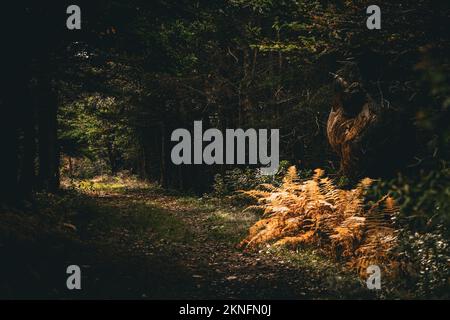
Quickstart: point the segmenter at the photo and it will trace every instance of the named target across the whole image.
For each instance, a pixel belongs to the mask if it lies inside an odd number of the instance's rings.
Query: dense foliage
[[[450,286],[449,279],[450,244],[448,238],[448,224],[441,224],[443,216],[433,215],[424,221],[424,213],[419,210],[426,208],[427,195],[415,197],[414,207],[408,207],[408,201],[394,193],[402,204],[400,207],[390,193],[376,198],[371,188],[380,189],[371,179],[365,178],[354,188],[349,190],[339,189],[330,177],[325,177],[323,170],[317,169],[311,179],[300,179],[295,167],[291,167],[286,174],[281,185],[263,184],[252,190],[243,192],[258,202],[246,209],[262,211],[262,218],[249,229],[249,234],[239,245],[247,250],[259,248],[263,245],[286,246],[296,249],[300,246],[313,246],[319,248],[326,254],[343,263],[349,268],[357,271],[363,279],[367,279],[367,267],[375,265],[381,268],[385,285],[384,291],[404,295],[411,298],[447,297]],[[404,192],[409,193],[408,187],[405,183]],[[439,210],[439,203],[432,206]],[[420,227],[416,224],[421,222],[426,222]],[[448,218],[448,211],[444,216]]]
[[[323,227],[336,233],[325,235],[323,229],[296,225],[309,238],[338,242],[347,260],[360,263],[367,253],[364,248],[375,246],[365,233],[360,233],[360,213],[365,211],[358,202],[363,188],[356,184],[369,172],[370,178],[379,180],[368,189],[367,199],[375,203],[388,194],[396,207],[392,229],[396,232],[395,261],[412,263],[411,282],[422,294],[443,296],[448,284],[448,265],[450,205],[450,101],[448,20],[450,13],[448,1],[414,0],[376,2],[382,11],[382,30],[367,30],[366,25],[368,0],[203,0],[105,1],[79,1],[82,12],[82,30],[69,32],[63,23],[68,2],[16,4],[9,12],[18,28],[5,39],[6,65],[2,73],[0,105],[5,112],[0,125],[4,163],[1,167],[0,204],[9,207],[33,205],[37,192],[58,192],[61,178],[87,178],[124,171],[167,188],[198,195],[208,193],[222,199],[242,189],[249,190],[262,183],[270,183],[275,190],[266,200],[281,192],[296,197],[283,188],[299,188],[292,179],[282,182],[289,165],[297,166],[302,179],[316,168],[322,168],[333,177],[333,184],[316,174],[311,183],[317,189],[320,183],[328,184],[328,191],[315,193],[312,202],[317,210],[311,218],[318,224],[324,213],[316,204],[321,198],[334,197],[324,210],[339,220]],[[208,165],[174,165],[170,160],[171,134],[177,127],[192,130],[194,120],[203,120],[203,128],[280,128],[280,169],[275,176],[261,176],[253,166]],[[330,145],[326,122],[331,112],[340,103],[350,108],[355,104],[360,109],[369,104],[377,110],[376,134],[346,129],[360,145],[358,151],[346,149],[349,162],[369,170],[342,170],[344,153]],[[298,215],[306,214],[290,208],[291,201],[282,204]],[[389,237],[377,229],[376,237]],[[355,222],[348,231],[345,223]],[[348,204],[359,212],[348,211]]]

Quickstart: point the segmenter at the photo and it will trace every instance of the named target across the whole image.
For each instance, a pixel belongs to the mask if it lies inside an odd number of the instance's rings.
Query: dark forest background
[[[326,121],[336,95],[332,76],[351,62],[358,70],[358,77],[346,81],[360,81],[377,102],[396,111],[388,116],[385,136],[401,141],[411,156],[399,166],[378,170],[377,175],[389,176],[411,164],[428,160],[448,158],[448,68],[447,4],[438,2],[420,1],[395,3],[381,2],[383,29],[371,31],[365,27],[367,2],[361,1],[260,1],[99,1],[79,4],[82,10],[82,29],[70,31],[65,27],[67,4],[34,4],[5,13],[4,26],[14,26],[14,31],[7,34],[11,48],[7,53],[2,90],[4,156],[2,195],[4,200],[27,196],[35,189],[58,190],[60,167],[74,166],[73,161],[81,161],[79,174],[116,173],[125,168],[145,179],[159,181],[162,185],[200,193],[209,190],[214,174],[226,170],[226,166],[173,166],[170,160],[170,134],[176,128],[192,128],[194,120],[203,120],[204,127],[231,128],[281,128],[281,158],[304,169],[320,167],[333,171],[339,170],[339,157],[330,149],[326,136]],[[399,154],[387,146],[381,156],[395,163]],[[369,154],[367,158],[380,156]]]
[[[58,193],[62,179],[82,179],[125,172],[167,188],[198,195],[212,192],[219,196],[278,177],[259,177],[255,170],[242,166],[172,165],[170,158],[172,131],[178,128],[192,129],[194,120],[203,120],[203,128],[280,128],[280,173],[290,165],[296,165],[302,176],[319,167],[336,178],[341,186],[348,187],[363,176],[379,179],[373,193],[390,192],[398,198],[405,215],[414,215],[414,230],[440,230],[447,236],[450,213],[450,158],[449,5],[447,1],[376,1],[382,12],[382,30],[368,30],[366,9],[371,1],[267,0],[200,0],[100,1],[75,1],[81,9],[81,30],[67,30],[66,25],[68,1],[18,3],[1,10],[2,48],[2,63],[0,92],[2,157],[0,189],[0,201],[4,207],[24,207],[33,202],[36,192]],[[330,144],[326,126],[331,111],[341,107],[347,120],[356,118],[368,100],[377,122],[366,132],[356,132],[357,142],[346,151]]]

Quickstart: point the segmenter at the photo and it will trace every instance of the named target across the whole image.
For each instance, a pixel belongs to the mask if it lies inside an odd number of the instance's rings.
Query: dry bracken
[[[369,206],[365,200],[365,193],[372,183],[372,179],[364,178],[354,189],[346,190],[337,188],[331,179],[324,176],[324,170],[316,169],[311,179],[300,181],[295,167],[291,166],[288,171],[280,187],[265,184],[254,190],[241,191],[256,199],[258,204],[250,208],[262,209],[263,213],[262,219],[257,222],[250,228],[248,236],[240,243],[240,247],[249,250],[263,244],[281,245],[295,247],[302,244],[314,245],[340,260],[345,262],[348,267],[356,269],[364,278],[367,266],[377,264],[390,275],[394,274],[397,266],[390,253],[396,244],[396,235],[391,218],[398,210],[393,198],[386,196]]]

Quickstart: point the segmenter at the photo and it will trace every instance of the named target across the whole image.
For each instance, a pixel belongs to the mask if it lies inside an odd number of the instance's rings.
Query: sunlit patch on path
[[[89,182],[74,183],[77,189],[89,195],[93,205],[74,222],[83,241],[101,252],[102,262],[92,266],[92,273],[98,274],[99,283],[107,287],[109,278],[114,278],[115,285],[110,292],[115,296],[154,298],[254,298],[267,299],[288,298],[292,299],[360,297],[369,295],[357,278],[344,272],[336,265],[312,251],[293,253],[268,248],[259,252],[245,253],[235,247],[245,235],[249,226],[257,220],[257,215],[233,207],[219,206],[208,200],[165,192],[156,186],[127,180],[114,181],[97,179]],[[120,286],[129,287],[126,293],[118,291]]]

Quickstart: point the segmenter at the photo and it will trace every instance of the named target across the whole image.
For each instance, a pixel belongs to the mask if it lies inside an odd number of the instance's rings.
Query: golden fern
[[[365,193],[373,182],[370,178],[362,179],[354,189],[349,190],[339,189],[330,178],[324,176],[324,170],[316,169],[311,179],[300,181],[295,166],[291,166],[288,170],[280,187],[276,187],[268,184],[262,185],[259,189],[242,192],[256,199],[258,204],[250,208],[258,208],[264,211],[263,219],[257,222],[250,228],[248,235],[239,245],[247,250],[257,247],[262,244],[271,243],[275,245],[296,246],[303,244],[317,245],[335,257],[344,260],[348,266],[355,269],[364,274],[367,267],[372,264],[377,264],[386,270],[391,269],[394,264],[389,254],[396,242],[395,233],[390,218],[398,209],[393,198],[385,196],[366,210]]]

